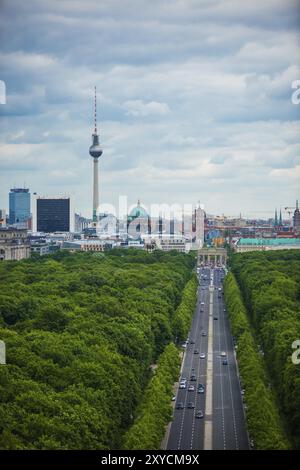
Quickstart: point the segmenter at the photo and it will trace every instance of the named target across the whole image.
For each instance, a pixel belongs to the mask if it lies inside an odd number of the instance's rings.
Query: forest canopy
[[[149,253],[132,249],[128,250],[115,250],[105,253],[63,253],[17,262],[1,262],[0,267],[0,339],[5,341],[7,350],[7,365],[0,368],[0,449],[116,449],[120,447],[124,433],[133,423],[134,411],[141,400],[145,388],[150,378],[149,365],[155,362],[166,346],[174,339],[173,316],[180,303],[184,287],[191,278],[196,256],[174,252],[164,253],[160,251]]]

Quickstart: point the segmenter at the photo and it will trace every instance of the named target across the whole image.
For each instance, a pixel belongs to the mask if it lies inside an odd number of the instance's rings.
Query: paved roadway
[[[178,389],[177,393],[173,419],[171,426],[167,445],[167,449],[172,450],[231,449],[240,450],[249,448],[243,410],[241,391],[238,377],[233,344],[228,321],[224,308],[223,295],[218,289],[222,287],[223,269],[202,267],[199,273],[200,285],[198,291],[197,304],[189,335],[189,342],[185,350],[181,376],[187,379],[187,389]],[[205,394],[199,394],[197,386],[201,383],[205,388]],[[222,351],[226,352],[228,365],[223,365]],[[200,410],[204,412],[204,418],[196,418],[195,413]],[[175,407],[181,401],[184,405],[184,409],[180,410]],[[188,385],[195,385],[195,392],[188,391]],[[194,402],[195,409],[187,408],[188,402]],[[194,372],[198,381],[190,381],[190,377]],[[205,353],[205,359],[200,359],[200,353]],[[199,354],[194,354],[195,349],[199,349]],[[202,336],[202,332],[206,332],[206,336]],[[196,344],[191,344],[192,340]]]

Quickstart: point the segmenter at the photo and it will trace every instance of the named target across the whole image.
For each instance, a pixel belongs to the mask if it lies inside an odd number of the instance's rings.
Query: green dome
[[[132,219],[139,218],[139,217],[143,218],[147,218],[149,217],[148,214],[145,209],[141,206],[139,200],[137,206],[132,209],[129,215],[129,218]]]

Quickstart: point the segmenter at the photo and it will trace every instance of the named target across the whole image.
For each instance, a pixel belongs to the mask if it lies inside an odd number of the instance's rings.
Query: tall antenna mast
[[[94,88],[95,93],[94,106],[94,133],[97,134],[97,94],[96,85]]]

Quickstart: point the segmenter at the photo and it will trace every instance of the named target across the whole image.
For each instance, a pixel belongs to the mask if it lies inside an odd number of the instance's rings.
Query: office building
[[[30,212],[30,196],[29,189],[25,188],[14,188],[10,190],[9,197],[9,225],[20,224],[28,224],[31,215]]]
[[[37,197],[36,202],[36,211],[34,219],[34,231],[47,233],[58,232],[71,232],[74,228],[74,217],[71,208],[71,202],[69,197]]]

